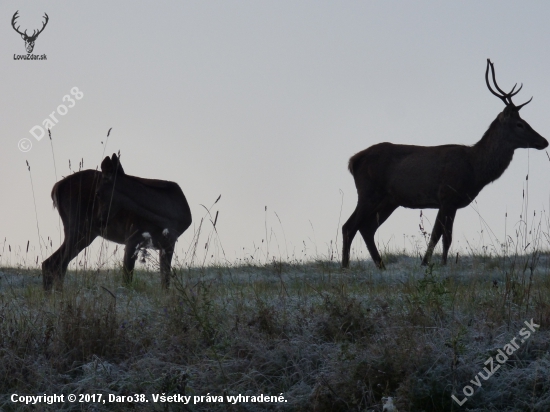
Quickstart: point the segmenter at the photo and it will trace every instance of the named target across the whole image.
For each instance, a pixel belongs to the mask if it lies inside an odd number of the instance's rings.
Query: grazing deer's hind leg
[[[94,235],[80,235],[69,232],[65,232],[65,239],[60,248],[42,263],[43,283],[44,290],[49,291],[54,286],[56,290],[61,291],[63,287],[64,278],[70,261],[76,257],[80,252],[92,243],[96,236]]]

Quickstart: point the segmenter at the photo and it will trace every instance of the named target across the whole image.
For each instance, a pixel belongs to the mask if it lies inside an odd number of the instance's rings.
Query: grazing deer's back
[[[96,186],[100,173],[94,170],[83,170],[70,175],[57,182],[52,189],[51,196],[55,207],[61,211],[63,207],[67,208],[71,207],[86,210],[92,202]]]

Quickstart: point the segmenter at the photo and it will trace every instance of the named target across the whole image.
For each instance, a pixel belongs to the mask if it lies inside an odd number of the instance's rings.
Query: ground
[[[550,411],[550,255],[535,253],[531,255],[461,257],[447,266],[420,267],[418,258],[401,255],[386,255],[387,270],[377,270],[371,261],[354,261],[350,270],[342,271],[336,261],[249,263],[230,265],[174,269],[170,291],[161,290],[158,271],[138,271],[131,285],[123,285],[120,270],[72,271],[66,276],[64,292],[44,293],[38,269],[1,268],[0,276],[0,410],[29,410],[29,406],[12,402],[11,395],[102,394],[101,402],[38,404],[34,410],[255,411],[381,411],[389,396],[398,411]],[[189,404],[169,402],[154,401],[153,396],[179,395],[189,397]],[[109,402],[109,397],[134,395],[145,394],[135,402]],[[506,360],[498,364],[499,349],[512,351]],[[259,395],[279,397],[277,402],[265,403]]]

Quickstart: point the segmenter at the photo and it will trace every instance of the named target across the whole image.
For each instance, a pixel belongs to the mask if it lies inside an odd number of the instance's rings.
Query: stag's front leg
[[[456,210],[449,212],[443,217],[441,224],[443,228],[443,245],[442,264],[447,264],[447,258],[449,249],[452,242],[452,232],[454,220],[456,214]]]
[[[421,263],[422,266],[426,266],[430,263],[433,252],[442,234],[443,230],[441,222],[441,218],[442,212],[440,208],[437,216],[429,241],[427,250],[423,259]]]

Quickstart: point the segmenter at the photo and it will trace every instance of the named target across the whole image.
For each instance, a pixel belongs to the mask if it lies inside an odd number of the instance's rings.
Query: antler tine
[[[505,104],[505,105],[509,105],[509,103],[506,99],[504,95],[506,95],[503,91],[498,88],[494,79],[495,78],[493,65],[490,61],[490,59],[487,59],[487,66],[485,78],[486,78],[486,83],[488,88],[491,92],[493,94],[501,99]],[[491,66],[493,76],[493,80],[497,88],[503,95],[501,95],[494,91],[491,86],[489,80],[489,69]]]
[[[506,96],[510,104],[513,104],[512,99],[512,97],[519,93],[523,86],[523,84],[521,84],[519,88],[514,92],[515,87],[517,86],[517,82],[512,89]]]
[[[498,85],[496,81],[495,71],[494,69],[494,65],[488,58],[488,61],[491,67],[493,82],[498,91],[502,94],[502,97],[507,97],[509,94],[503,91]]]
[[[532,99],[530,99],[526,102],[516,107],[516,108],[518,111],[524,106],[532,101],[533,97],[530,98]]]
[[[517,82],[512,89],[509,94],[510,97],[512,97],[519,93],[520,90],[522,89],[523,85],[522,83],[519,88],[514,92],[515,86],[516,88]]]

